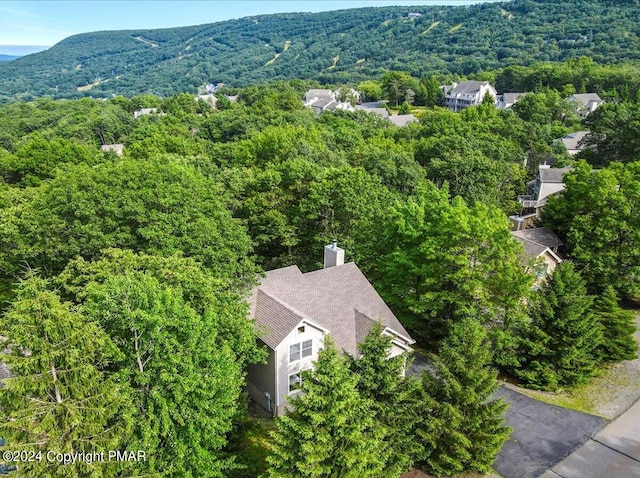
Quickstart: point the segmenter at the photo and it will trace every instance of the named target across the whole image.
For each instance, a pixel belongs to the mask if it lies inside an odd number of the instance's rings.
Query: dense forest
[[[391,72],[364,84],[388,99],[395,81],[416,88],[416,98],[428,106],[410,106],[420,120],[401,128],[367,112],[328,112],[318,116],[301,104],[310,82],[295,80],[239,89],[236,103],[221,96],[217,109],[185,92],[164,98],[151,95],[97,99],[17,101],[0,105],[0,348],[3,360],[15,375],[0,390],[0,435],[12,445],[58,450],[145,449],[153,459],[109,465],[77,463],[72,470],[79,475],[256,476],[290,476],[296,464],[308,459],[312,476],[356,476],[398,476],[412,464],[439,476],[487,470],[509,432],[499,420],[505,404],[487,399],[496,388],[497,368],[527,387],[554,390],[586,382],[605,364],[635,356],[632,317],[617,305],[640,294],[640,220],[636,212],[640,203],[640,101],[631,92],[635,79],[614,81],[606,104],[582,120],[566,97],[584,86],[579,71],[603,72],[603,79],[626,78],[627,66],[605,67],[586,57],[564,63],[507,69],[495,78],[525,87],[528,81],[540,81],[539,91],[523,97],[512,110],[499,110],[489,101],[457,113],[429,103],[431,78]],[[362,345],[363,360],[351,361],[328,343],[296,403],[297,412],[275,422],[270,447],[248,439],[253,427],[242,390],[245,365],[265,360],[248,317],[245,298],[263,271],[296,263],[305,272],[321,267],[322,247],[336,238],[423,348],[439,352],[432,360],[437,373],[415,380],[401,378],[402,363],[385,360],[389,344],[375,331]],[[516,199],[542,162],[574,166],[566,178],[567,191],[549,200],[541,224],[554,228],[564,243],[565,261],[541,287],[533,288],[532,264],[511,234],[507,216],[520,211]],[[593,150],[572,158],[554,139],[588,126]],[[22,465],[23,476],[61,476],[70,469],[38,461]],[[123,156],[100,148],[114,142],[124,145]],[[310,433],[319,438],[315,449],[300,447]],[[139,108],[157,108],[160,113],[134,118]],[[348,421],[354,428],[335,427],[327,417]],[[352,454],[359,449],[357,462],[336,460]]]
[[[198,26],[156,30],[96,32],[71,36],[46,51],[0,64],[0,100],[49,96],[56,98],[127,96],[149,93],[165,97],[180,92],[196,92],[208,82],[222,82],[235,88],[282,79],[313,79],[323,83],[353,83],[381,76],[386,70],[405,70],[417,77],[436,74],[442,77],[468,76],[513,65],[524,66],[539,62],[562,61],[587,56],[602,64],[637,61],[640,56],[640,9],[637,1],[581,0],[515,0],[508,2],[446,7],[442,6],[369,8],[318,13],[296,13],[257,16]],[[512,91],[513,83],[498,84],[499,91]],[[637,63],[626,75],[638,77]],[[408,17],[408,13],[422,13],[417,17]]]

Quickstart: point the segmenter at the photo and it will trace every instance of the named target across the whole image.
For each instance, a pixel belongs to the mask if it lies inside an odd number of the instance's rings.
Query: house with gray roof
[[[357,110],[361,110],[366,112],[370,114],[374,114],[381,117],[382,118],[388,118],[389,114],[386,108],[382,107],[366,107],[361,105],[357,105],[356,108]]]
[[[495,100],[497,97],[497,93],[494,87],[487,82],[481,81],[469,80],[441,87],[445,97],[445,103],[448,108],[456,112],[460,111],[471,106],[475,106],[480,105],[487,94],[491,95]]]
[[[400,115],[392,115],[387,117],[387,120],[399,127],[403,127],[410,123],[417,121],[417,118],[412,114],[404,114]]]
[[[309,89],[305,94],[303,103],[305,107],[309,107],[317,114],[327,111],[336,110],[353,111],[356,109],[347,101],[340,101],[339,95],[340,91],[333,91],[329,89]],[[360,94],[356,90],[350,89],[349,94],[355,99],[359,99]]]
[[[587,131],[577,131],[568,134],[561,138],[554,140],[554,143],[562,143],[566,149],[569,155],[573,156],[585,149],[584,138],[591,132]]]
[[[384,334],[392,338],[391,357],[410,351],[410,346],[414,341],[373,287],[354,263],[344,263],[344,250],[338,247],[335,242],[324,249],[324,269],[304,273],[295,265],[267,272],[250,297],[250,316],[254,319],[260,344],[266,346],[269,353],[267,363],[248,366],[247,389],[252,399],[276,417],[286,412],[288,397],[297,393],[302,379],[301,372],[312,367],[326,336],[330,335],[338,348],[354,357],[358,356],[357,346],[364,338],[373,325],[380,322],[384,328]]]
[[[582,94],[574,94],[566,99],[573,104],[576,108],[577,113],[581,116],[585,117],[589,114],[597,109],[603,102],[597,93],[586,93]]]
[[[547,276],[552,273],[556,266],[563,261],[558,252],[558,248],[564,244],[551,229],[543,227],[535,228],[517,231],[512,231],[512,235],[523,244],[525,256],[521,259],[526,271],[534,274],[535,278],[534,287],[538,287]]]
[[[565,189],[564,175],[571,170],[571,166],[560,168],[553,168],[549,165],[543,164],[539,166],[539,173],[535,179],[527,183],[527,194],[518,196],[517,198],[521,205],[521,211],[519,215],[509,216],[515,230],[520,230],[529,228],[538,219],[543,208],[546,204],[548,197],[558,193]]]
[[[137,119],[143,116],[155,115],[159,115],[164,116],[165,114],[158,109],[160,108],[143,108],[134,111],[134,118]]]
[[[500,109],[509,109],[522,97],[528,93],[525,92],[507,92],[497,96],[496,101],[496,107]]]

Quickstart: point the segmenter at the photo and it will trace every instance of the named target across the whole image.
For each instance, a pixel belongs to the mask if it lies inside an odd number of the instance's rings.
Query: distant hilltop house
[[[247,391],[254,401],[275,416],[281,415],[287,411],[287,397],[297,394],[302,379],[301,372],[312,367],[326,336],[330,335],[338,348],[354,357],[358,356],[357,348],[373,325],[380,322],[384,329],[383,333],[392,339],[391,357],[410,351],[414,341],[359,269],[354,263],[344,263],[344,251],[334,242],[324,248],[324,269],[303,273],[295,265],[267,272],[250,297],[251,314],[259,335],[259,343],[267,347],[269,354],[267,363],[248,366]]]
[[[502,109],[509,109],[522,97],[528,93],[525,92],[507,92],[497,96],[495,104],[497,108]]]
[[[542,209],[546,204],[548,197],[558,193],[565,189],[564,175],[571,170],[570,166],[562,168],[552,168],[548,165],[540,165],[538,174],[536,179],[527,183],[527,195],[518,195],[518,200],[521,205],[521,214],[509,217],[515,230],[521,230],[529,228],[540,215]]]
[[[497,93],[494,87],[487,82],[471,80],[459,82],[449,85],[445,85],[441,87],[444,94],[446,106],[455,112],[458,112],[471,106],[475,106],[480,105],[487,94],[491,95],[494,100],[497,98]]]
[[[355,107],[349,102],[339,102],[340,91],[333,91],[329,89],[309,89],[305,95],[304,101],[304,105],[314,110],[318,114],[327,111],[337,110],[350,111],[360,110],[372,114],[379,116],[400,127],[406,126],[408,124],[417,120],[414,115],[410,114],[400,115],[390,115],[386,108],[383,107],[386,101],[380,101],[368,103],[356,104]],[[345,94],[359,102],[361,96],[359,92],[353,89],[349,89]]]
[[[124,145],[122,144],[107,144],[101,146],[101,151],[106,152],[114,152],[117,156],[122,156],[123,154]]]
[[[195,98],[196,102],[197,101],[201,100],[208,104],[213,108],[217,108],[216,107],[218,100],[216,96],[210,93],[211,94],[205,94],[197,95]]]
[[[586,149],[584,143],[584,139],[589,133],[589,131],[576,131],[568,134],[561,138],[554,140],[554,143],[562,143],[566,149],[569,155],[573,156]]]
[[[534,274],[535,278],[534,287],[538,287],[547,276],[552,273],[557,265],[564,261],[558,253],[558,248],[564,244],[550,228],[541,227],[523,230],[513,231],[512,234],[523,246],[525,254],[523,260],[526,271]]]
[[[407,14],[407,18],[412,19],[418,18],[422,16],[422,14],[417,12],[411,12]]]
[[[304,100],[304,106],[312,109],[317,115],[325,111],[337,110],[350,111],[355,111],[355,109],[349,101],[341,101],[340,97],[341,95],[340,91],[333,91],[329,89],[311,89],[306,92]],[[358,102],[360,98],[360,93],[353,89],[349,89],[347,95],[351,96],[355,102]]]
[[[573,104],[576,108],[577,113],[581,116],[584,117],[596,110],[603,102],[597,93],[587,93],[583,94],[574,94],[566,99]]]
[[[134,111],[134,118],[138,119],[139,118],[143,116],[152,115],[166,115],[157,108],[142,108],[144,109],[139,109]]]

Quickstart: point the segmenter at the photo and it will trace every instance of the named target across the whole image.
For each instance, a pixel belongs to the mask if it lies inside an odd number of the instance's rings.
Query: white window
[[[292,393],[300,389],[301,379],[301,375],[299,372],[294,374],[289,375],[289,393]]]
[[[312,340],[302,341],[302,357],[308,357],[312,355]]]
[[[301,359],[312,355],[312,340],[307,340],[300,343],[290,345],[289,356],[289,362],[291,363]]]

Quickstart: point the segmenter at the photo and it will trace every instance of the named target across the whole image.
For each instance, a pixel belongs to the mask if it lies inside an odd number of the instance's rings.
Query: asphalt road
[[[578,448],[607,423],[605,419],[545,403],[528,397],[502,385],[495,395],[503,398],[511,405],[505,414],[505,423],[514,429],[496,459],[493,468],[505,478],[536,478]],[[609,475],[598,475],[602,478]]]
[[[505,423],[514,430],[496,458],[493,468],[505,478],[536,478],[576,450],[607,423],[605,419],[549,404],[530,398],[503,385],[496,393],[494,397],[502,397],[511,405],[505,414]],[[416,376],[429,367],[425,357],[415,352],[412,362],[406,374]],[[594,475],[593,478],[609,477],[605,475]],[[543,478],[558,478],[558,476],[548,475]],[[589,478],[585,475],[574,475],[583,478]],[[630,478],[635,475],[620,478]]]

